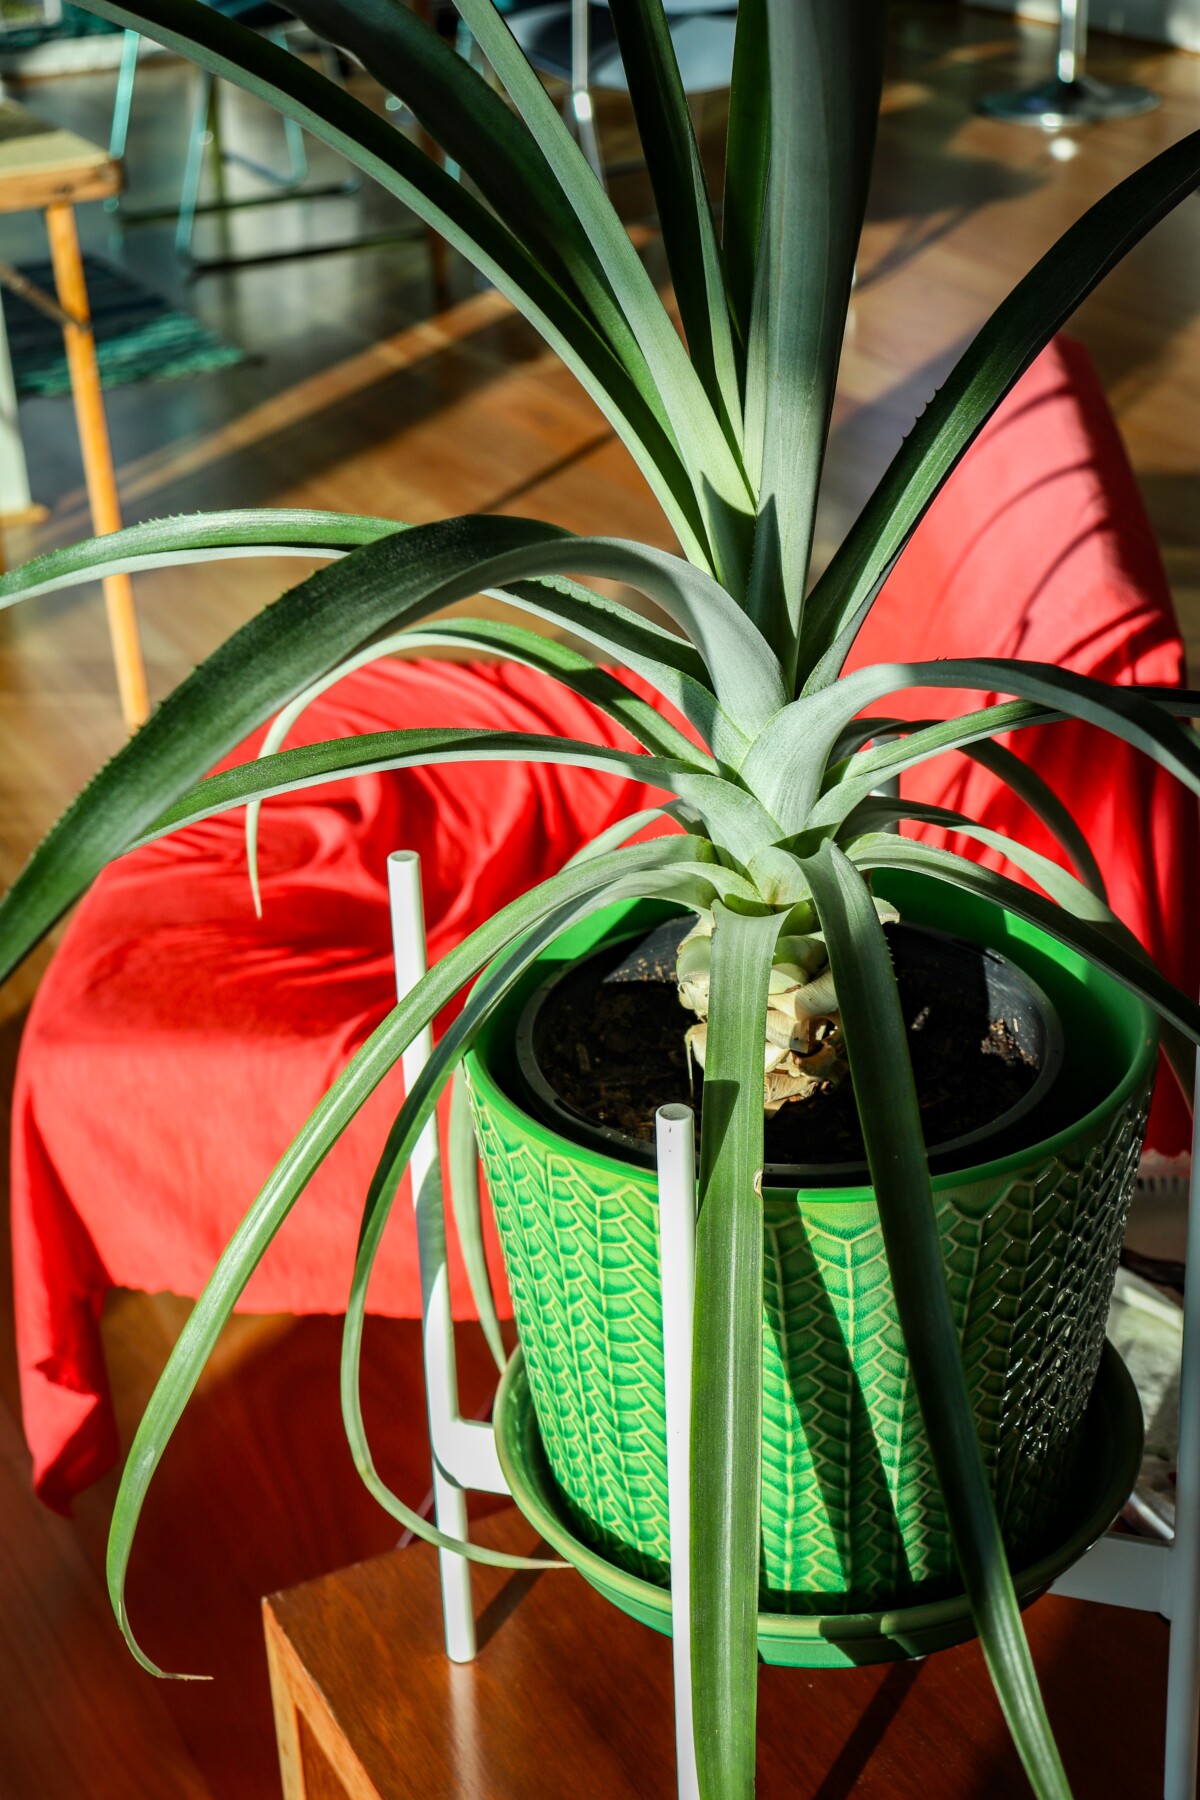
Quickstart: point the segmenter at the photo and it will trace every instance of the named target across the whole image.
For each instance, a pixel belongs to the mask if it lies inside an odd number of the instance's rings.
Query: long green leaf
[[[295,748],[235,766],[199,782],[174,801],[129,847],[140,847],[160,837],[247,802],[353,777],[424,765],[500,760],[557,764],[594,769],[676,793],[694,808],[723,847],[746,862],[779,834],[779,828],[747,793],[724,779],[669,759],[549,735],[464,728],[420,729],[368,734]]]
[[[454,618],[419,628],[420,635],[430,644],[466,648],[505,659],[537,671],[588,702],[622,726],[636,742],[652,754],[681,761],[710,774],[719,772],[713,759],[651,705],[612,674],[561,642],[506,622]],[[411,648],[407,633],[390,640],[398,650]]]
[[[250,556],[324,558],[339,555],[405,528],[402,524],[383,518],[307,509],[250,509],[186,515],[145,523],[44,553],[0,575],[0,608],[108,575],[182,564]]]
[[[708,189],[667,19],[660,0],[610,0],[610,8],[651,184],[674,292],[691,358],[727,436],[737,447],[741,441],[741,400],[726,285]]]
[[[1061,723],[1069,716],[1062,710],[1025,701],[1013,701],[996,704],[944,720],[926,721],[857,717],[834,738],[830,755],[841,759],[827,768],[824,793],[809,818],[814,825],[845,817],[847,796],[855,804],[883,781],[893,779],[920,762],[952,749],[970,753],[973,745],[991,740],[997,734],[1036,725]],[[1185,689],[1138,685],[1130,691],[1173,718],[1200,718],[1200,694]],[[882,743],[871,749],[856,751],[856,747],[881,732],[906,734],[898,741]]]
[[[747,1800],[754,1788],[761,1462],[763,1287],[763,1221],[760,1183],[764,1157],[763,1042],[772,954],[784,914],[750,916],[717,904],[712,945],[712,980],[701,1129],[700,1206],[697,1228],[691,1460],[692,1677],[696,1751],[701,1800]]]
[[[966,748],[964,753],[1006,785],[1046,827],[1071,859],[1083,883],[1102,901],[1106,900],[1107,890],[1103,874],[1087,839],[1068,807],[1036,771],[1008,747],[991,741],[982,741]]]
[[[1059,722],[1065,715],[1024,702],[1008,702],[949,718],[912,719],[872,714],[858,714],[831,739],[822,791],[831,792],[840,782],[854,780],[862,773],[870,773],[875,780],[890,779],[912,764],[907,760],[912,749],[932,755],[948,749],[965,749],[969,744],[1029,723]],[[874,748],[865,748],[873,738]]]
[[[1012,750],[987,738],[976,742],[960,742],[953,746],[968,758],[979,763],[1018,796],[1042,822],[1073,861],[1082,880],[1103,900],[1107,896],[1104,878],[1086,838],[1069,809],[1041,776]],[[942,727],[952,722],[877,718],[870,721],[863,739],[900,733],[909,741],[923,729]],[[1020,708],[1043,713],[1043,722],[1061,721],[1062,716],[1018,702]],[[871,784],[872,791],[880,785],[878,777]],[[847,778],[854,759],[845,765]],[[1021,718],[1022,725],[1033,721]]]
[[[974,756],[979,745],[987,746],[995,734],[1034,726],[1062,723],[1069,717],[1065,711],[1030,702],[1013,700],[970,712],[953,719],[930,721],[857,718],[835,737],[833,753],[841,759],[828,767],[824,790],[808,816],[807,827],[814,830],[840,821],[865,797],[918,764],[951,750]],[[1140,687],[1130,691],[1171,718],[1200,717],[1200,696],[1183,689]],[[898,739],[847,755],[854,743],[868,740],[880,733],[902,733]]]
[[[809,689],[824,686],[837,677],[861,623],[916,526],[971,443],[1034,359],[1103,277],[1200,182],[1200,132],[1193,132],[1139,169],[1088,210],[1033,267],[985,324],[918,420],[810,596],[807,608],[805,658],[799,673]]]
[[[435,625],[409,629],[378,641],[336,667],[283,708],[269,727],[259,753],[263,757],[281,750],[291,729],[318,698],[360,668],[399,653],[416,654],[430,648],[450,646],[499,655],[544,673],[588,700],[622,724],[644,748],[713,770],[713,762],[647,703],[606,672],[558,641],[504,622],[454,618]],[[245,831],[249,877],[256,913],[262,915],[257,849],[261,801],[247,803]]]
[[[627,843],[647,827],[665,818],[671,819],[688,832],[696,822],[692,809],[680,803],[673,802],[663,806],[640,809],[604,829],[586,843],[568,860],[570,864],[587,860]]]
[[[771,117],[769,41],[765,0],[739,0],[728,105],[725,176],[722,215],[722,236],[728,294],[735,330],[741,378],[743,382],[770,154]]]
[[[1015,916],[1035,924],[1104,971],[1152,1007],[1177,1030],[1200,1044],[1200,1007],[1165,978],[1123,925],[1116,930],[1104,923],[1073,915],[1067,909],[1013,880],[957,854],[907,838],[887,833],[858,839],[848,849],[849,860],[864,870],[895,868],[929,875],[997,904]]]
[[[378,1472],[362,1412],[360,1377],[362,1342],[369,1288],[376,1259],[398,1190],[421,1132],[432,1118],[441,1090],[485,1020],[540,954],[574,924],[620,898],[667,898],[698,911],[710,909],[720,895],[746,898],[753,890],[739,877],[713,863],[677,862],[632,872],[547,914],[525,937],[479,979],[459,1015],[431,1053],[393,1125],[374,1172],[365,1202],[343,1334],[341,1366],[341,1400],[346,1433],[358,1473],[374,1499],[397,1518],[405,1517],[405,1507]]]
[[[616,300],[608,276],[535,137],[477,70],[403,0],[293,0],[292,10],[321,38],[348,49],[386,90],[403,99],[422,126],[477,187],[491,208],[527,249],[559,279],[614,350],[644,400],[669,432],[667,415],[636,338]]]
[[[223,1327],[270,1243],[325,1156],[413,1039],[481,968],[559,908],[603,891],[627,875],[687,862],[697,853],[694,839],[662,838],[565,870],[504,908],[443,957],[367,1039],[308,1118],[232,1236],[173,1349],[139,1425],[121,1479],[111,1522],[107,1559],[108,1590],[119,1624],[134,1655],[153,1674],[165,1673],[142,1652],[131,1630],[125,1602],[125,1579],[139,1516],[156,1467]],[[405,1508],[404,1521],[416,1534],[450,1549],[463,1549],[456,1540],[444,1538],[416,1513]],[[471,1546],[464,1551],[475,1559],[503,1566],[521,1566],[525,1560]]]
[[[1020,898],[1028,891],[998,875],[993,885],[979,878],[992,873],[953,853],[936,851],[931,865],[919,853],[931,847],[902,842],[919,854],[893,866],[909,866],[950,881],[1038,922],[1057,939],[1081,953],[1131,989],[1159,1012],[1160,1046],[1177,1081],[1186,1106],[1192,1110],[1195,1085],[1196,1041],[1200,1040],[1200,1010],[1188,1027],[1167,1011],[1180,996],[1172,984],[1167,982],[1135,936],[1093,891],[1076,882],[1063,869],[999,834],[987,832],[974,821],[935,808],[920,808],[910,813],[891,812],[891,816],[925,817],[989,844],[1031,874],[1057,904],[1047,912],[1029,908]],[[868,835],[845,844],[851,859],[866,866],[889,866],[889,858],[877,861],[881,839]],[[1063,920],[1064,913],[1100,926],[1108,945],[1102,952],[1099,939],[1091,933],[1081,940]],[[870,801],[859,809],[865,820],[870,810],[887,807],[889,803]],[[1127,953],[1115,965],[1110,958],[1113,942]]]
[[[252,730],[349,653],[398,625],[416,621],[481,587],[594,561],[602,572],[645,581],[657,600],[686,614],[689,601],[699,599],[686,578],[707,579],[683,562],[605,540],[583,541],[531,522],[501,517],[456,520],[396,533],[320,570],[240,629],[179,687],[64,814],[0,904],[0,980],[22,958],[103,867],[153,825],[165,808]],[[766,652],[753,644],[724,678],[735,682],[736,697],[758,705],[751,678]],[[568,594],[546,589],[545,602],[569,614],[614,620],[622,616],[614,602],[582,607]],[[720,638],[723,617],[715,615],[709,621]]]
[[[392,526],[390,532],[367,531],[377,522],[358,521],[363,538],[355,553],[358,570],[373,569],[372,550],[382,559],[399,558],[398,590],[412,597],[395,611],[398,618],[420,603],[420,617],[475,592],[493,590],[519,608],[563,625],[658,684],[662,665],[716,691],[737,736],[758,729],[787,702],[781,670],[773,652],[714,578],[677,556],[627,540],[579,537],[540,522],[507,517],[468,516],[424,526]],[[279,533],[270,546],[252,536],[254,515],[244,537],[237,538],[237,515],[217,515],[224,535],[213,543],[204,517],[159,521],[44,556],[0,578],[0,601],[10,603],[124,570],[132,572],[219,556],[279,552]],[[568,569],[635,587],[660,606],[685,634],[686,643],[617,602],[566,578]],[[695,689],[678,683],[659,689],[691,719]],[[383,551],[381,539],[403,537],[411,544]],[[356,621],[350,619],[341,639],[343,661]],[[696,728],[713,727],[713,715],[702,707]],[[307,555],[307,536],[297,536],[294,553]],[[385,630],[390,620],[380,607],[381,622],[368,635]],[[336,556],[333,544],[312,554]],[[448,569],[457,549],[458,572]],[[293,592],[313,593],[311,582]],[[303,514],[300,532],[312,530]],[[326,569],[325,579],[344,581]]]
[[[473,263],[539,332],[567,364],[629,448],[689,554],[707,568],[712,556],[691,472],[602,333],[496,216],[404,135],[298,57],[196,0],[139,0],[136,10],[110,0],[86,0],[87,9],[121,26],[146,34],[282,111],[390,191]]]
[[[1017,659],[978,658],[872,665],[789,704],[761,731],[740,771],[743,781],[790,832],[810,828],[835,802],[830,796],[853,788],[848,781],[825,796],[821,814],[817,810],[817,793],[830,755],[853,716],[886,695],[906,688],[944,687],[1003,691],[1097,726],[1142,751],[1193,789],[1200,791],[1200,743],[1163,706],[1132,688],[1110,684],[1053,665]]]
[[[759,731],[787,699],[782,668],[772,649],[727,591],[707,573],[668,553],[624,540],[596,538],[566,538],[569,549],[551,558],[537,552],[527,572],[534,575],[571,572],[623,582],[636,588],[662,608],[701,653],[711,687],[735,725],[749,734]],[[517,566],[510,575],[500,571],[492,584],[506,587],[516,598],[520,596],[519,579],[527,570]]]
[[[446,1159],[453,1217],[463,1262],[483,1333],[498,1369],[504,1370],[507,1360],[485,1248],[479,1182],[479,1163],[465,1075],[460,1067],[454,1071]]]
[[[1019,1755],[1039,1800],[1069,1800],[1069,1789],[1045,1712],[1029,1653],[977,1437],[946,1280],[905,1027],[888,946],[869,890],[860,873],[837,847],[829,843],[806,864],[828,950],[871,1175],[901,1329],[960,1568],[986,1660]]]
[[[760,499],[748,609],[794,678],[820,480],[855,261],[865,207],[881,91],[887,17],[887,0],[806,0],[766,0],[770,56],[770,152],[765,221],[754,292],[747,360],[746,457]]]
[[[203,514],[154,521],[39,556],[0,577],[0,608],[122,572],[136,574],[156,569],[252,555],[334,559],[411,527],[383,519],[285,511]],[[690,721],[721,758],[737,768],[748,747],[748,739],[719,707],[709,687],[704,663],[691,644],[612,599],[561,576],[513,582],[510,588],[485,588],[486,593],[583,638],[602,654],[644,676]]]
[[[749,553],[753,504],[753,493],[672,324],[617,215],[554,104],[524,56],[494,0],[455,0],[458,10],[558,176],[562,190],[591,239],[644,354],[663,401],[701,509],[719,576],[734,593],[743,592]]]
[[[836,841],[850,853],[854,840],[889,828],[892,824],[907,821],[930,824],[964,835],[1001,854],[1037,882],[1052,900],[1083,918],[1111,925],[1131,943],[1137,942],[1111,911],[1102,892],[1063,869],[1061,865],[1008,835],[985,827],[978,821],[956,809],[904,800],[879,797],[863,801],[847,821]]]

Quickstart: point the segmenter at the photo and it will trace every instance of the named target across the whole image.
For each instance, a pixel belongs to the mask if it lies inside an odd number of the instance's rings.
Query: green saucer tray
[[[1042,1556],[1013,1575],[1022,1607],[1039,1597],[1108,1530],[1131,1491],[1143,1454],[1143,1418],[1136,1389],[1118,1353],[1106,1342],[1085,1420],[1078,1478]],[[575,1535],[543,1449],[522,1354],[518,1349],[508,1366],[497,1396],[494,1419],[499,1460],[518,1507],[548,1543],[619,1609],[665,1635],[671,1632],[671,1593],[616,1566]],[[820,1614],[759,1613],[759,1653],[766,1663],[796,1667],[845,1667],[917,1657],[963,1642],[975,1634],[966,1596],[960,1595],[883,1612]]]

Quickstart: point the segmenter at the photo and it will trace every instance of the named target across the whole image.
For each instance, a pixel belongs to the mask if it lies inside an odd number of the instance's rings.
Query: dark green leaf
[[[770,59],[765,0],[741,0],[737,12],[734,54],[729,94],[722,232],[727,285],[743,382],[770,153],[771,110],[770,101]]]
[[[299,747],[241,764],[199,782],[185,792],[134,841],[135,847],[248,802],[349,777],[423,765],[499,760],[559,764],[591,768],[676,793],[696,810],[725,847],[746,862],[778,833],[778,827],[747,793],[724,779],[670,759],[546,735],[464,728],[424,729],[367,734]]]
[[[624,898],[668,898],[697,910],[711,906],[718,894],[742,896],[747,884],[714,863],[691,863],[683,858],[651,867],[647,858],[640,873],[635,863],[637,847],[625,852],[631,872],[547,914],[522,941],[486,971],[468,997],[463,1010],[433,1050],[394,1123],[374,1173],[364,1208],[344,1329],[341,1366],[341,1400],[347,1436],[359,1475],[379,1504],[406,1523],[409,1511],[380,1475],[373,1458],[361,1406],[360,1365],[368,1293],[375,1262],[399,1187],[423,1129],[432,1117],[443,1086],[487,1016],[536,958],[570,927],[598,909]]]
[[[558,908],[604,891],[637,869],[647,880],[650,871],[688,862],[697,849],[694,839],[662,838],[563,871],[501,910],[447,954],[370,1035],[306,1121],[231,1238],[172,1351],[134,1437],[115,1502],[108,1543],[107,1578],[111,1603],[132,1652],[151,1673],[165,1673],[144,1655],[132,1634],[125,1603],[125,1578],[141,1508],[157,1465],[222,1329],[270,1243],[325,1156],[410,1043],[476,973]],[[404,1522],[421,1537],[459,1549],[410,1509],[404,1509]],[[510,1567],[525,1560],[473,1547],[465,1552],[478,1560]]]
[[[1073,861],[1083,882],[1103,900],[1107,896],[1103,876],[1087,841],[1070,811],[1035,770],[1008,748],[987,738],[977,742],[959,742],[955,746],[962,754],[979,763],[1013,791],[1043,823]],[[872,721],[866,737],[900,734],[903,741],[910,742],[921,730],[948,725],[948,721],[926,721],[877,719]],[[1023,711],[1043,713],[1043,722],[1057,722],[1063,717],[1018,701]],[[842,767],[848,778],[853,767],[853,759]],[[1019,724],[1033,723],[1031,719],[1021,718]],[[978,720],[983,714],[967,715]],[[877,777],[872,787],[880,785]]]
[[[1082,917],[1111,926],[1136,947],[1136,940],[1112,913],[1102,893],[1069,873],[1060,864],[1032,850],[1022,841],[984,826],[959,810],[897,798],[876,797],[862,802],[849,817],[837,840],[842,847],[851,851],[854,839],[868,836],[903,820],[934,825],[970,838],[1006,857],[1036,882],[1058,904]]]
[[[988,1667],[1021,1760],[1039,1800],[1068,1800],[1070,1792],[1045,1712],[1025,1638],[975,1428],[946,1281],[904,1021],[887,942],[866,881],[836,846],[828,844],[805,864],[828,948],[868,1161],[904,1341],[961,1572]]]
[[[505,622],[455,618],[401,632],[383,639],[336,667],[283,708],[273,721],[261,745],[260,758],[281,750],[292,727],[317,698],[360,668],[397,653],[414,654],[428,648],[450,645],[505,657],[542,672],[587,699],[621,723],[644,748],[702,767],[714,768],[710,760],[658,712],[618,680],[559,641]],[[246,806],[246,838],[249,879],[257,915],[261,916],[261,894],[257,856],[258,830],[262,801],[252,800]]]
[[[863,784],[846,781],[817,799],[823,769],[853,717],[887,694],[908,688],[950,688],[998,690],[1100,727],[1142,751],[1193,789],[1200,791],[1200,747],[1194,734],[1178,723],[1170,708],[1130,687],[1107,683],[1051,664],[1008,658],[976,658],[870,665],[796,701],[781,710],[757,738],[739,774],[764,805],[791,832],[813,829]]]
[[[666,15],[659,0],[610,0],[610,7],[651,184],[676,299],[691,358],[730,441],[737,446],[741,439],[741,402],[725,282],[709,194]]]
[[[716,574],[734,593],[743,593],[752,526],[753,496],[739,460],[714,413],[702,383],[628,238],[626,231],[555,105],[517,44],[504,17],[492,0],[455,0],[458,10],[545,154],[567,198],[593,242],[660,393],[702,514]]]
[[[881,89],[887,18],[887,0],[807,0],[766,0],[770,59],[770,160],[747,355],[745,454],[760,501],[748,609],[784,663],[790,680],[795,674],[817,499],[857,248],[865,208]]]
[[[394,194],[474,264],[534,326],[571,369],[632,452],[689,554],[707,568],[712,556],[692,474],[606,338],[498,218],[434,160],[389,123],[297,56],[197,0],[139,0],[136,9],[108,0],[85,0],[88,11],[151,37],[279,109]],[[676,405],[697,437],[703,436],[706,402],[676,338],[677,363],[668,373],[693,383],[700,407]],[[710,413],[708,434],[728,461],[728,448]],[[666,334],[674,332],[651,286],[650,294],[662,316]],[[655,383],[666,402],[665,377]]]
[[[669,432],[666,412],[633,332],[616,300],[600,257],[564,196],[555,172],[535,137],[482,75],[409,6],[394,0],[291,0],[291,8],[320,38],[348,49],[387,91],[401,98],[433,139],[476,186],[492,210],[571,295],[614,350],[644,400]]]
[[[769,972],[783,913],[751,917],[717,904],[712,949],[712,978],[701,1137],[700,1206],[697,1228],[691,1474],[692,1675],[696,1748],[701,1800],[746,1800],[754,1786],[760,1516],[763,1294],[762,1280],[763,1052]]]
[[[497,517],[454,520],[397,533],[319,571],[241,628],[183,683],[63,815],[0,905],[0,980],[6,975],[106,864],[154,825],[166,807],[266,718],[359,648],[406,621],[413,622],[482,587],[590,563],[623,579],[644,579],[657,600],[684,615],[699,598],[690,582],[711,580],[678,559],[605,540],[584,541],[533,522]],[[562,584],[537,588],[542,608],[600,631],[606,619],[624,624],[629,634],[658,645],[703,682],[704,666],[687,644],[651,629],[611,600],[585,604]],[[765,667],[768,684],[779,679],[764,646],[744,642],[731,646],[723,677],[748,704],[763,704],[752,680],[755,667]],[[698,628],[721,646],[737,616],[709,610]],[[670,696],[686,706],[687,692]]]
[[[1129,176],[1078,220],[1020,282],[983,327],[918,420],[809,598],[805,655],[799,675],[811,689],[837,678],[859,626],[919,521],[969,446],[1015,383],[1088,294],[1145,234],[1200,184],[1200,132],[1193,132]]]
[[[0,575],[0,608],[109,574],[246,556],[299,557],[322,561],[406,528],[401,524],[384,518],[303,509],[260,509],[187,515],[147,522],[38,556]]]
[[[1023,885],[951,852],[890,833],[857,840],[849,847],[850,860],[862,869],[899,868],[933,876],[1000,905],[1017,917],[1030,921],[1100,968],[1146,1002],[1179,1031],[1200,1043],[1200,1006],[1172,984],[1159,971],[1123,925],[1116,928],[1095,920],[1095,913],[1080,918]],[[1063,870],[1056,871],[1063,882],[1070,879]]]

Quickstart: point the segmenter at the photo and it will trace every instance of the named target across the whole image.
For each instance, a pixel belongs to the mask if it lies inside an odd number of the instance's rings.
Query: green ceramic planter
[[[1042,933],[983,901],[899,874],[878,884],[907,917],[998,948],[1028,971],[1055,1004],[1066,1033],[1066,1063],[1059,1087],[1061,1129],[1020,1153],[933,1180],[965,1371],[1008,1548],[1019,1566],[1035,1560],[1055,1533],[1077,1471],[1085,1415],[1100,1363],[1107,1309],[1144,1131],[1157,1042],[1148,1009]],[[542,959],[478,1044],[468,1063],[479,1142],[504,1251],[530,1391],[545,1452],[574,1533],[611,1563],[643,1581],[665,1586],[669,1560],[657,1215],[653,1174],[572,1143],[534,1119],[520,1102],[512,1046],[515,1023],[529,989],[612,933],[661,918],[663,909],[621,907],[588,922]],[[895,1313],[873,1194],[863,1187],[766,1192],[761,1607],[768,1612],[829,1615],[934,1599],[954,1589],[953,1553]]]
[[[1104,1347],[1098,1378],[1084,1418],[1080,1463],[1073,1491],[1066,1493],[1063,1517],[1035,1561],[1013,1569],[1014,1588],[1022,1607],[1036,1599],[1109,1529],[1129,1495],[1141,1464],[1144,1440],[1142,1410],[1137,1391],[1117,1352],[1109,1344]],[[576,1537],[564,1499],[547,1463],[531,1399],[522,1353],[518,1349],[501,1382],[494,1413],[497,1450],[513,1496],[530,1522],[605,1598],[637,1620],[667,1635],[672,1631],[672,1598],[666,1588],[630,1574]],[[794,1667],[849,1667],[926,1655],[972,1638],[975,1628],[966,1594],[955,1590],[942,1599],[869,1611],[794,1614],[760,1612],[758,1624],[758,1652],[766,1663]]]

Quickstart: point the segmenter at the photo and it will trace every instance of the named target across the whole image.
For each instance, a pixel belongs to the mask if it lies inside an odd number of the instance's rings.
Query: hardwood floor
[[[335,1321],[238,1320],[178,1434],[144,1518],[130,1601],[150,1648],[171,1665],[218,1671],[214,1683],[157,1686],[130,1664],[104,1614],[103,1541],[115,1485],[111,1477],[83,1496],[73,1525],[48,1517],[31,1497],[21,1442],[6,1269],[0,1311],[0,1800],[143,1793],[245,1800],[278,1792],[257,1604],[262,1593],[384,1549],[394,1528],[359,1491],[337,1418]],[[427,242],[230,271],[184,282],[164,224],[122,228],[98,207],[82,220],[84,243],[177,299],[251,354],[241,366],[177,384],[112,390],[107,401],[126,520],[231,504],[340,507],[420,520],[465,510],[496,510],[670,542],[649,494],[601,418],[533,334],[451,257],[445,305],[436,303]],[[825,555],[965,341],[1024,270],[1104,189],[1200,121],[1200,58],[1095,39],[1094,72],[1142,81],[1165,95],[1160,111],[1059,139],[973,117],[971,99],[987,89],[1042,78],[1053,58],[1047,30],[932,2],[898,4],[880,148],[843,367],[818,538]],[[1072,326],[1099,362],[1160,539],[1195,662],[1200,663],[1200,519],[1195,422],[1200,416],[1200,242],[1193,199],[1156,231],[1086,304]],[[7,882],[75,789],[122,740],[98,590],[83,590],[0,614],[0,880]],[[300,576],[302,565],[255,561],[143,577],[136,583],[153,698],[161,696],[240,621]],[[369,1404],[389,1473],[416,1500],[428,1480],[415,1327],[375,1322],[370,1330]],[[87,532],[81,477],[67,401],[35,400],[21,408],[34,490],[52,509],[44,528],[5,535],[8,561]],[[177,188],[191,75],[165,59],[140,70],[128,162],[130,209],[163,204]],[[110,1366],[125,1440],[187,1308],[168,1297],[118,1295],[104,1321]],[[366,189],[352,197],[242,212],[226,227],[229,245],[258,252],[404,224],[396,205]],[[41,85],[22,96],[43,115],[104,139],[113,84],[107,75]],[[226,139],[265,158],[282,156],[280,127],[265,111],[229,95]],[[8,1093],[19,1028],[45,952],[0,995],[0,1076]],[[990,1794],[985,1777],[948,1774],[930,1754],[928,1794],[952,1800]],[[42,254],[36,221],[4,221],[1,253],[9,261]],[[475,1332],[463,1334],[465,1399],[484,1401],[488,1372]],[[830,1763],[830,1792],[851,1793],[859,1768],[849,1746]],[[646,217],[644,183],[633,176],[616,188],[627,218]],[[606,141],[618,154],[629,127],[615,103],[600,115]],[[720,103],[705,105],[706,148],[719,163]],[[1143,1723],[1152,1759],[1159,1743],[1155,1719]],[[1103,1732],[1096,1732],[1097,1792],[1102,1788]],[[1059,1668],[1051,1676],[1065,1707],[1070,1691]],[[1119,1614],[1103,1618],[1117,1655]],[[318,178],[337,166],[317,150]],[[205,221],[205,247],[222,232]]]

